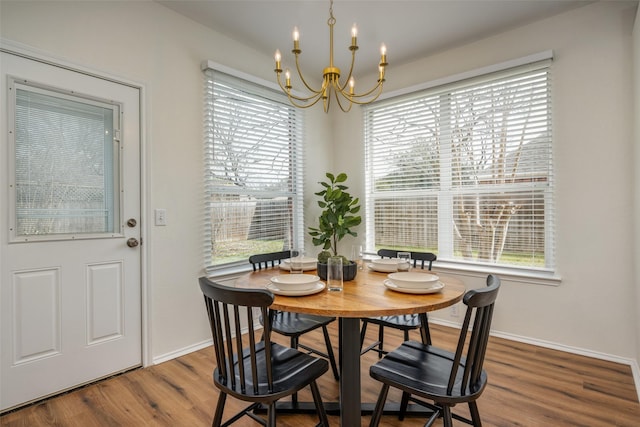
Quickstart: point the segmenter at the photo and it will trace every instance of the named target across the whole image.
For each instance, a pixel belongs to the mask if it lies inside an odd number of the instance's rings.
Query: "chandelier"
[[[381,94],[385,77],[385,68],[388,64],[386,58],[386,48],[383,43],[380,50],[381,56],[378,68],[378,76],[377,83],[371,90],[361,93],[355,92],[355,80],[353,76],[353,71],[356,51],[358,50],[357,41],[357,27],[353,26],[351,32],[351,44],[349,48],[352,56],[350,69],[346,78],[341,82],[341,70],[334,65],[333,46],[333,30],[336,20],[333,15],[333,0],[330,3],[328,22],[330,39],[329,64],[323,71],[322,85],[319,89],[315,89],[305,80],[299,66],[300,46],[299,33],[296,26],[293,31],[293,47],[292,52],[295,56],[295,64],[300,80],[310,95],[306,96],[298,95],[296,91],[292,93],[291,74],[289,69],[285,69],[284,86],[282,82],[281,53],[277,49],[275,53],[275,71],[279,85],[294,106],[300,108],[308,108],[322,100],[325,113],[328,112],[332,95],[343,112],[349,112],[353,104],[363,105],[375,101]]]

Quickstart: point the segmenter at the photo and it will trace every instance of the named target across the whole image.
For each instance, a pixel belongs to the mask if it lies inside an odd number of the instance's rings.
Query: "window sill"
[[[512,268],[501,266],[485,266],[464,264],[437,260],[434,264],[433,269],[441,272],[463,276],[478,278],[484,278],[489,274],[496,274],[503,280],[520,283],[536,285],[557,286],[561,285],[561,277],[550,271],[516,268]],[[214,268],[210,267],[206,269],[207,276],[221,281],[235,278],[252,270],[251,265],[242,263],[221,268]]]
[[[215,268],[215,267],[206,267],[206,273],[209,278],[214,278],[221,281],[235,278],[241,275],[252,271],[252,266],[248,263],[241,263],[243,264],[230,265],[228,266]]]
[[[562,278],[552,271],[518,268],[513,268],[501,266],[484,266],[463,264],[438,260],[434,264],[434,270],[464,276],[482,278],[489,274],[496,274],[504,281],[517,282],[527,284],[553,286],[559,286]]]

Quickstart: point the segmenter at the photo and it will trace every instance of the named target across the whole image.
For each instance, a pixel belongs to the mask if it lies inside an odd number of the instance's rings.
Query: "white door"
[[[139,89],[75,71],[3,52],[0,62],[0,129],[2,133],[0,145],[0,412],[141,364],[141,277],[140,232],[140,120]]]

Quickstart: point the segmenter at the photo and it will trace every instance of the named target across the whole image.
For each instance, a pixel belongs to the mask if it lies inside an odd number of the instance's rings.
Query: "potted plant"
[[[340,256],[337,252],[337,245],[347,234],[356,237],[357,233],[351,229],[361,223],[361,217],[357,214],[360,210],[359,199],[352,196],[346,191],[348,187],[343,184],[347,179],[346,173],[341,173],[336,176],[330,173],[325,173],[328,180],[319,182],[325,189],[314,194],[320,197],[318,205],[323,210],[319,218],[318,227],[309,227],[308,232],[315,246],[322,246],[323,251],[318,256],[318,274],[322,279],[326,279],[326,262],[329,256]],[[353,280],[357,272],[357,265],[343,256],[343,280]]]

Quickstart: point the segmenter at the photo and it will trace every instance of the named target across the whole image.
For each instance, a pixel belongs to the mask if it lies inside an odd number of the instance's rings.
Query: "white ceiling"
[[[498,33],[502,31],[586,5],[592,1],[560,0],[334,0],[333,10],[336,21],[334,32],[335,65],[346,72],[350,59],[349,51],[351,26],[356,23],[358,27],[358,46],[354,75],[366,74],[376,70],[379,59],[379,46],[384,42],[387,47],[390,67]],[[329,29],[327,22],[329,15],[329,0],[154,0],[159,3],[191,19],[252,47],[271,55],[278,49],[282,51],[284,67],[295,67],[292,53],[292,29],[296,25],[300,31],[301,65],[305,72],[320,76],[323,68],[329,66]],[[274,63],[264,65],[273,68]]]

